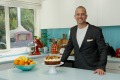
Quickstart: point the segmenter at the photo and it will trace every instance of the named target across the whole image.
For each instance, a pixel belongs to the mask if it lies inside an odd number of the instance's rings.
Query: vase
[[[43,47],[43,53],[47,54],[48,52],[48,47],[44,46],[46,47]]]

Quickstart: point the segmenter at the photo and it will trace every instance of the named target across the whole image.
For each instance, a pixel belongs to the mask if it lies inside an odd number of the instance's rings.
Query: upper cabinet
[[[97,20],[98,13],[97,8],[98,8],[97,4],[98,4],[97,0],[91,0],[93,1],[89,0],[47,0],[43,1],[43,2],[41,6],[41,27],[42,29],[51,28],[69,28],[77,24],[74,17],[76,7],[77,7],[81,5],[86,7],[88,13],[88,17],[87,21],[92,24],[97,25],[98,23],[98,18]]]
[[[76,24],[74,17],[74,11],[76,6],[75,4],[75,0],[47,0],[43,1],[43,2],[41,6],[41,27],[42,29],[51,28],[62,28],[71,27]]]
[[[87,14],[88,16],[86,21],[90,23],[90,24],[97,25],[98,25],[98,0],[76,0],[76,5],[79,6],[84,6],[86,8],[87,12]]]
[[[41,22],[40,20],[41,25],[41,29],[51,28],[55,28],[60,26],[60,22],[59,24],[60,20],[59,18],[60,14],[59,12],[61,11],[59,11],[61,6],[60,6],[59,2],[61,1],[59,0],[46,0],[44,1],[43,2],[41,6],[41,19],[40,17]]]
[[[42,2],[43,1],[45,0],[0,0],[1,1],[7,2],[5,1],[9,2],[7,1],[14,1],[23,2],[27,2],[28,4],[31,3],[38,3],[38,4]]]
[[[34,3],[39,4],[43,1],[45,0],[11,0],[14,1],[21,1],[29,3]]]
[[[40,8],[41,4],[44,0],[0,0],[0,5],[3,6],[16,7],[22,7],[27,8],[31,9],[30,8],[32,9],[35,8],[33,9],[38,8],[36,9]]]
[[[112,0],[45,0],[42,2],[41,9],[41,27],[42,29],[49,28],[69,28],[77,24],[76,23],[76,22],[74,18],[74,15],[76,7],[80,6],[84,6],[87,10],[88,18],[87,17],[87,22],[89,22],[91,24],[98,26],[105,26],[120,25],[120,17],[119,19],[120,12],[118,8],[120,7],[119,2],[120,4],[120,0],[114,0],[116,1]]]
[[[98,25],[101,26],[107,26],[120,25],[120,9],[119,11],[120,4],[120,0],[99,0],[98,3],[99,3],[98,8]]]
[[[76,25],[76,22],[74,17],[76,6],[76,1],[74,0],[60,0],[60,8],[59,12],[60,22],[60,26],[61,28],[65,28],[68,27],[68,28],[72,27]]]

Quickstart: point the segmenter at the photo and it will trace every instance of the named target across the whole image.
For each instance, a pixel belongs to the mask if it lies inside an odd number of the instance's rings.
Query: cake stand
[[[47,65],[43,63],[44,65],[49,66],[49,70],[48,73],[52,74],[56,74],[57,72],[56,67],[61,65],[65,63],[64,62],[60,62],[60,64],[54,65]]]

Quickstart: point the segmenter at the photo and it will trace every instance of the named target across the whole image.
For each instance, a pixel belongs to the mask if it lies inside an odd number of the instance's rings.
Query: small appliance
[[[120,58],[120,48],[117,48],[116,51],[116,57],[119,58]]]
[[[39,47],[40,48],[44,47],[43,46],[42,42],[37,38],[34,38],[33,43],[35,43],[35,47],[34,51],[30,54],[33,55],[40,55]]]

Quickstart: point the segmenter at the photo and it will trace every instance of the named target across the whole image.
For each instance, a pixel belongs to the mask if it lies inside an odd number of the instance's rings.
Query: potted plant
[[[40,39],[43,44],[43,53],[48,53],[48,49],[47,44],[48,37],[49,35],[42,33],[41,34],[41,38]]]

